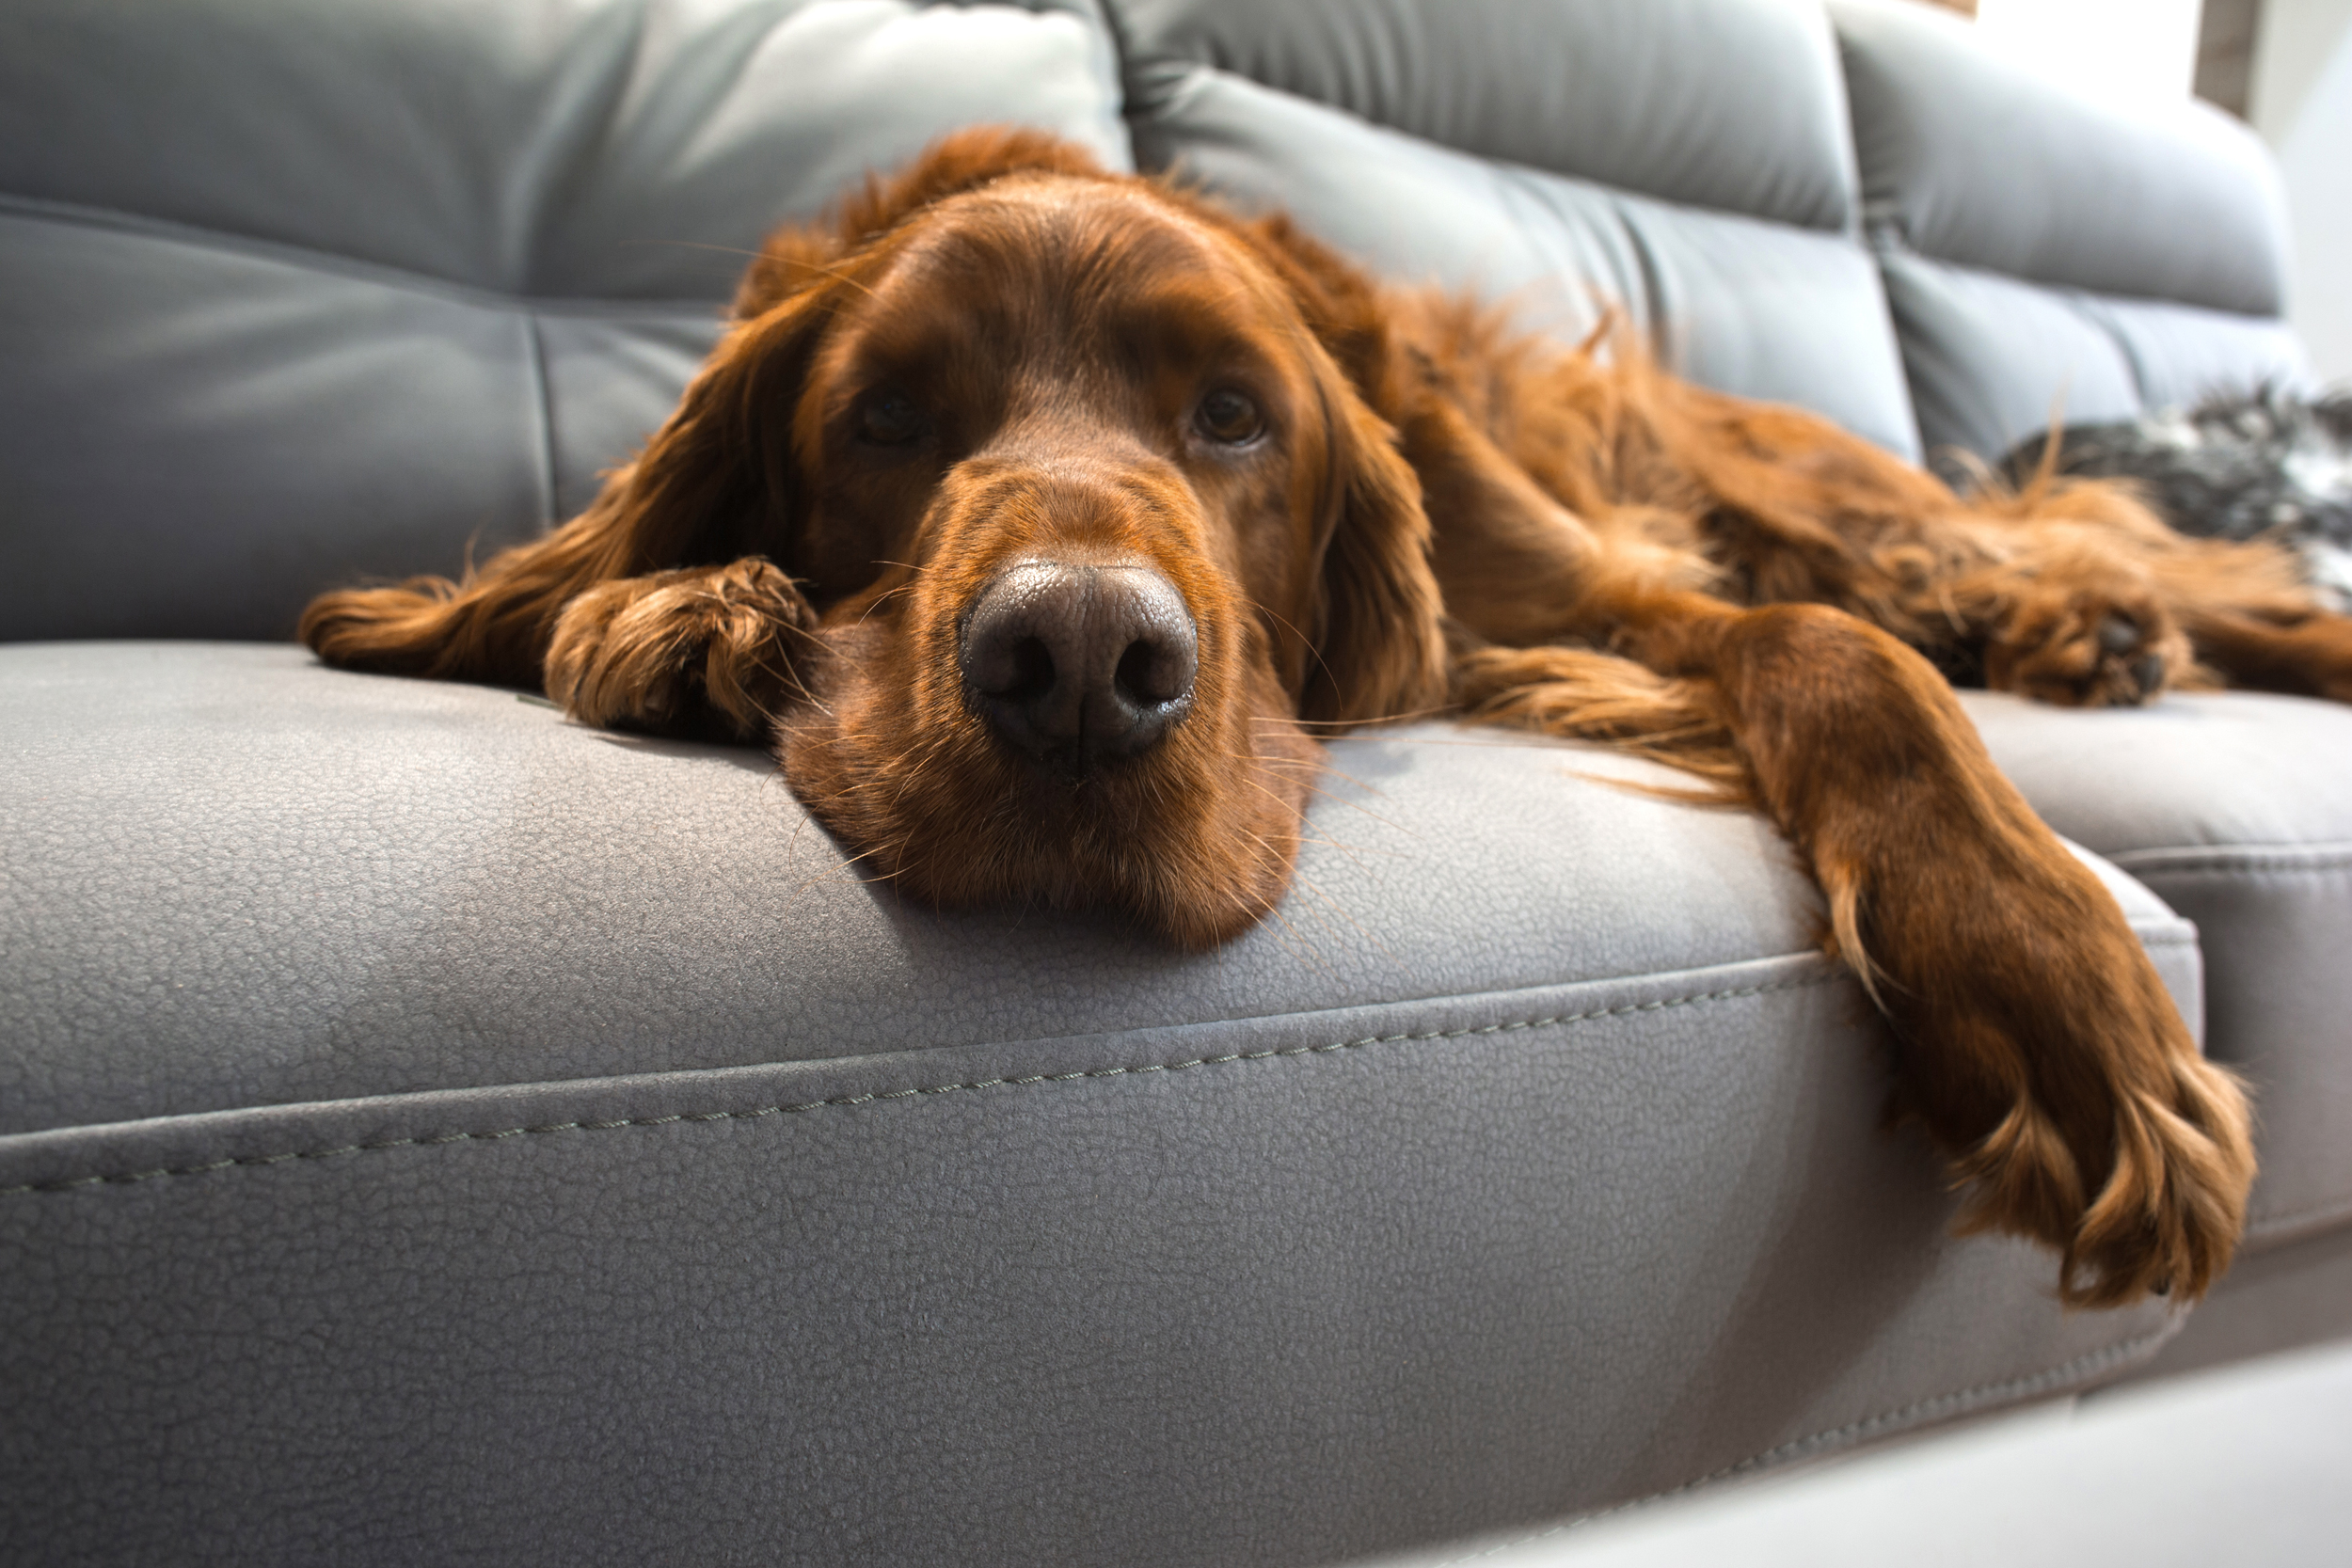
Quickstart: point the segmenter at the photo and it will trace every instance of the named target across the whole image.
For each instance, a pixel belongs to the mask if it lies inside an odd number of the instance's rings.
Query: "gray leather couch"
[[[1274,923],[1213,956],[1183,956],[1100,920],[1011,911],[944,917],[860,881],[757,753],[594,733],[514,692],[330,673],[285,640],[311,592],[363,576],[442,570],[576,510],[675,399],[759,235],[961,123],[1016,119],[1270,205],[1391,273],[1480,288],[1561,331],[1617,300],[1700,380],[1811,405],[1903,453],[1992,452],[2066,407],[2097,418],[2300,369],[2279,309],[2283,244],[2276,185],[2249,135],[2203,110],[2101,110],[1978,56],[1960,25],[1911,6],[1769,0],[1062,0],[969,8],[870,0],[8,0],[0,24],[0,1558],[11,1562],[527,1561],[1318,1563],[1553,1518],[2135,1373],[2352,1331],[2352,713],[2238,694],[2086,717],[1970,699],[1996,755],[2106,877],[2206,1044],[2261,1085],[2265,1169],[2245,1259],[2199,1311],[2061,1312],[2048,1254],[1946,1231],[1953,1205],[1922,1142],[1881,1128],[1882,1047],[1858,990],[1815,951],[1816,896],[1764,823],[1613,786],[1659,775],[1610,754],[1437,724],[1342,739],[1297,889]]]

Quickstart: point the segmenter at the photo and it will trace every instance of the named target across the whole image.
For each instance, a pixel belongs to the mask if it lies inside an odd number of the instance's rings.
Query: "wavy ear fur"
[[[1428,562],[1430,529],[1417,476],[1396,450],[1393,430],[1351,394],[1332,410],[1337,513],[1321,557],[1312,653],[1301,703],[1301,718],[1321,721],[1359,722],[1430,711],[1447,701],[1447,654],[1441,628],[1442,599]]]
[[[791,497],[787,418],[825,308],[822,292],[813,290],[729,333],[690,386],[680,405],[635,461],[610,475],[599,496],[583,514],[541,539],[502,551],[458,581],[426,576],[393,587],[338,591],[315,598],[302,616],[298,636],[329,664],[389,673],[537,688],[551,631],[564,604],[595,582],[685,565],[723,562],[747,554],[783,553]]]
[[[748,272],[735,302],[736,325],[714,351],[672,415],[636,461],[614,472],[587,511],[542,539],[503,551],[458,582],[426,576],[394,587],[341,591],[322,595],[305,610],[298,635],[328,663],[381,672],[537,687],[554,624],[566,602],[596,582],[758,554],[789,562],[791,489],[788,432],[782,427],[837,288],[849,285],[840,264],[917,209],[1011,173],[1033,170],[1086,175],[1104,172],[1085,150],[1036,131],[983,126],[943,137],[909,168],[886,180],[873,177],[826,224],[777,230]]]
[[[1393,422],[1404,399],[1403,371],[1375,287],[1363,274],[1278,215],[1248,226],[1241,232],[1287,284],[1308,325],[1338,372],[1326,395],[1334,465],[1333,511],[1321,554],[1312,654],[1301,703],[1302,718],[1356,723],[1429,710],[1447,702],[1448,683],[1442,594],[1429,562],[1431,529],[1417,474],[1400,452]]]

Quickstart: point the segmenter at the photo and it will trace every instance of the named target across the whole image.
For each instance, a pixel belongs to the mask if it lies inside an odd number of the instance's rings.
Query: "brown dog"
[[[1973,501],[1815,418],[1681,385],[1625,346],[1516,341],[1470,307],[1384,290],[1278,219],[1249,223],[1038,135],[986,130],[956,135],[820,227],[780,231],[747,275],[731,328],[668,422],[580,517],[467,578],[326,594],[301,632],[326,660],[359,668],[539,687],[586,722],[773,740],[800,800],[856,854],[922,900],[1120,907],[1183,945],[1214,945],[1261,920],[1285,890],[1319,751],[1310,728],[1454,707],[1483,719],[1618,743],[1675,762],[1772,814],[1828,893],[1835,944],[1895,1026],[1906,1100],[1975,1184],[1967,1223],[2033,1235],[2062,1250],[2067,1300],[2106,1306],[2165,1289],[2201,1294],[2229,1260],[2253,1172],[2244,1098],[2229,1073],[2204,1063],[2115,903],[1995,770],[1933,664],[1975,666],[1989,685],[2068,704],[2132,702],[2216,668],[2240,682],[2352,699],[2352,623],[2320,614],[2278,553],[2177,539],[2117,492],[2086,484]]]

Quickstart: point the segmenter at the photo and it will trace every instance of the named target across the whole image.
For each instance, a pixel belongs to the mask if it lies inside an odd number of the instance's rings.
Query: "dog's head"
[[[746,277],[730,334],[639,466],[648,504],[680,509],[666,531],[728,534],[651,550],[652,558],[767,553],[797,578],[820,617],[815,645],[796,662],[805,696],[778,717],[779,752],[794,792],[867,866],[931,903],[1124,907],[1188,946],[1222,941],[1264,915],[1288,883],[1317,752],[1301,722],[1362,721],[1425,707],[1443,699],[1443,651],[1418,483],[1340,361],[1375,307],[1345,273],[1276,226],[1249,226],[1148,181],[1108,174],[1070,146],[1032,134],[986,130],[951,137],[894,181],[872,183],[827,227],[779,233]]]

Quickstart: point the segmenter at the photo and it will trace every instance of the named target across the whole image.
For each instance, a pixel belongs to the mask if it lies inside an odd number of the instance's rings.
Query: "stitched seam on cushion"
[[[1379,1045],[1459,1039],[1547,1028],[1817,987],[1842,981],[1847,973],[1840,968],[1822,974],[1571,1013],[1456,1029],[1370,1037],[1319,1044],[1197,1057],[1182,1061],[986,1079],[776,1104],[742,1110],[673,1113],[664,1116],[596,1119],[406,1137],[262,1156],[239,1156],[185,1166],[56,1180],[0,1188],[0,1197],[54,1193],[211,1173],[240,1166],[268,1166],[375,1151],[639,1127],[760,1119],[821,1110],[903,1101],[945,1094],[1184,1071],[1202,1068],[1333,1053]]]
[[[1780,1445],[1719,1470],[1666,1489],[1573,1518],[1541,1531],[1491,1546],[1470,1557],[1447,1559],[1432,1568],[1449,1568],[1566,1533],[1603,1519],[1658,1503],[1747,1472],[1803,1456],[1807,1450],[1871,1434],[1886,1427],[1942,1413],[1964,1414],[1967,1406],[1989,1397],[2024,1396],[2074,1381],[2162,1343],[2174,1333],[2174,1323],[2082,1355],[2039,1372],[1935,1396]]]
[[[2113,863],[2144,875],[2232,873],[2241,871],[2329,873],[2352,868],[2352,850],[2314,855],[2278,854],[2249,855],[2223,851],[2207,854],[2184,855],[2174,851],[2128,851],[2107,857]]]
[[[640,315],[698,316],[715,325],[724,325],[727,298],[519,294],[307,245],[112,208],[0,192],[0,213],[84,229],[100,229],[198,247],[491,309],[516,309],[592,319],[626,318]]]

